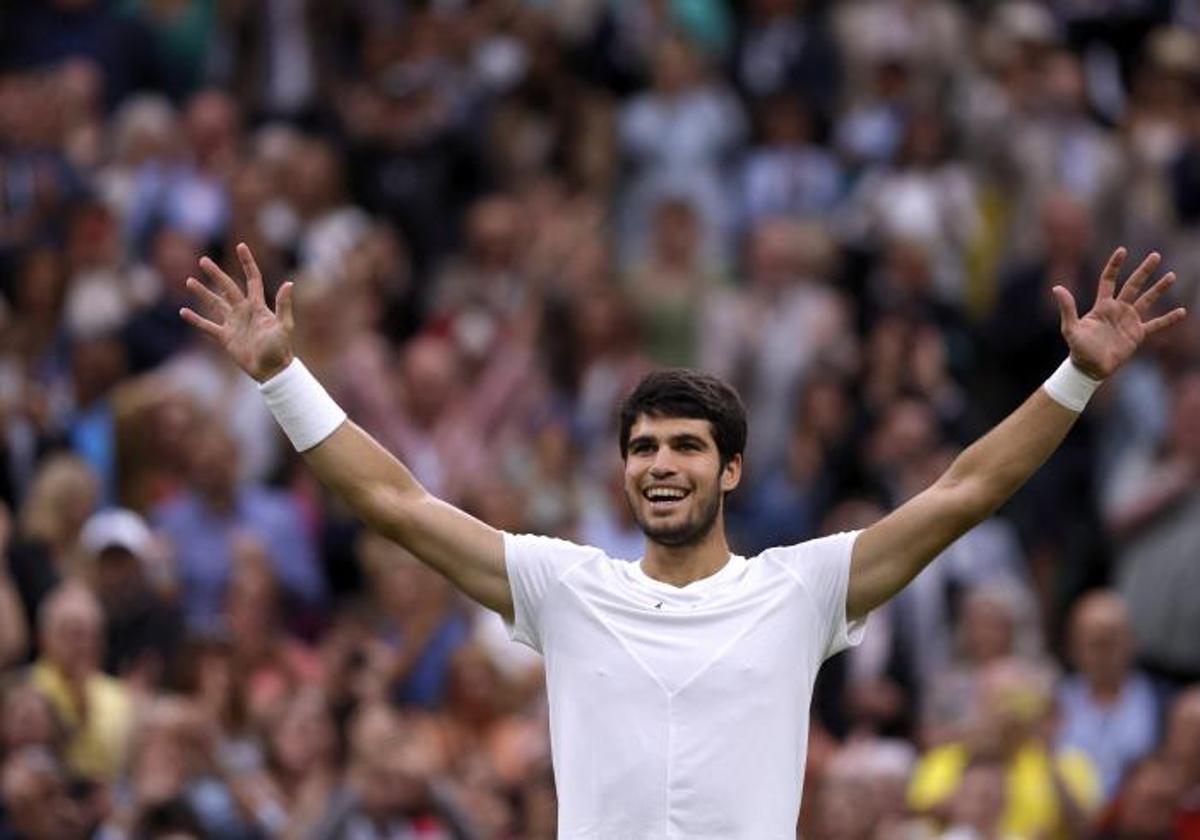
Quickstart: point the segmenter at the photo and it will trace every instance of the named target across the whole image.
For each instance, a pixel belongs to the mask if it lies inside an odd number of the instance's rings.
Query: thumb
[[[1078,321],[1076,303],[1072,293],[1060,284],[1053,287],[1052,292],[1059,308],[1062,329],[1064,334],[1073,328]]]
[[[275,313],[282,323],[285,329],[290,334],[293,330],[294,326],[293,305],[292,307],[294,283],[289,281],[281,285],[277,292],[275,302]]]

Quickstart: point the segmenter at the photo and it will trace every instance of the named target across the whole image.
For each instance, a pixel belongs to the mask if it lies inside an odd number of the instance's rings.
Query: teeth
[[[646,492],[646,497],[652,501],[661,501],[682,499],[686,494],[685,490],[674,488],[653,488]]]

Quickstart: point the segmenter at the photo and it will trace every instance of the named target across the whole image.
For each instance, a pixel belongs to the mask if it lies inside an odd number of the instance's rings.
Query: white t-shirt
[[[751,560],[736,555],[717,573],[679,589],[647,577],[639,564],[613,560],[599,550],[545,537],[505,535],[506,563],[515,606],[511,636],[543,653],[546,665],[552,748],[559,805],[559,837],[574,840],[786,840],[794,840],[804,772],[811,695],[818,668],[827,657],[861,640],[862,625],[846,621],[846,598],[851,552],[857,531],[767,551]]]

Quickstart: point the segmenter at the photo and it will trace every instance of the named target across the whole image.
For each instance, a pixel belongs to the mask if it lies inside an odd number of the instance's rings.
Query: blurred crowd
[[[200,253],[231,265],[233,243],[248,242],[272,286],[294,279],[299,353],[351,416],[408,464],[425,487],[503,530],[561,535],[636,561],[643,542],[624,505],[614,405],[654,365],[699,365],[730,379],[744,397],[752,423],[744,482],[727,504],[733,546],[742,554],[870,523],[932,482],[960,449],[1018,405],[1064,357],[1051,285],[1065,283],[1085,310],[1112,247],[1159,251],[1180,276],[1171,304],[1200,306],[1200,5],[1192,0],[427,0],[8,0],[0,10],[0,839],[260,838],[537,840],[554,837],[555,807],[540,660],[400,548],[369,534],[303,470],[247,378],[177,318]],[[800,833],[815,840],[1200,839],[1200,322],[1195,317],[1155,338],[1096,398],[1061,450],[1011,503],[950,548],[900,596],[873,615],[864,645],[826,665],[818,686]]]

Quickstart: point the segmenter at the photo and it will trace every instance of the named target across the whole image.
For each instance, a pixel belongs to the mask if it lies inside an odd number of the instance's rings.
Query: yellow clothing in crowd
[[[85,689],[86,716],[77,706],[76,700],[61,672],[48,662],[38,661],[32,668],[31,681],[49,700],[66,727],[68,738],[66,753],[67,765],[75,772],[94,779],[109,780],[116,776],[123,764],[133,720],[133,704],[125,688],[118,680],[99,672],[89,677]]]
[[[1009,760],[1005,772],[1006,806],[1001,824],[1003,834],[1024,838],[1047,837],[1064,838],[1050,761],[1051,757],[1041,744],[1031,740]],[[916,811],[926,811],[945,803],[956,791],[971,759],[968,749],[963,744],[950,744],[930,751],[918,762],[908,792],[909,806]],[[1054,759],[1066,787],[1084,813],[1093,813],[1102,803],[1102,791],[1099,776],[1089,759],[1077,749],[1057,752]]]

